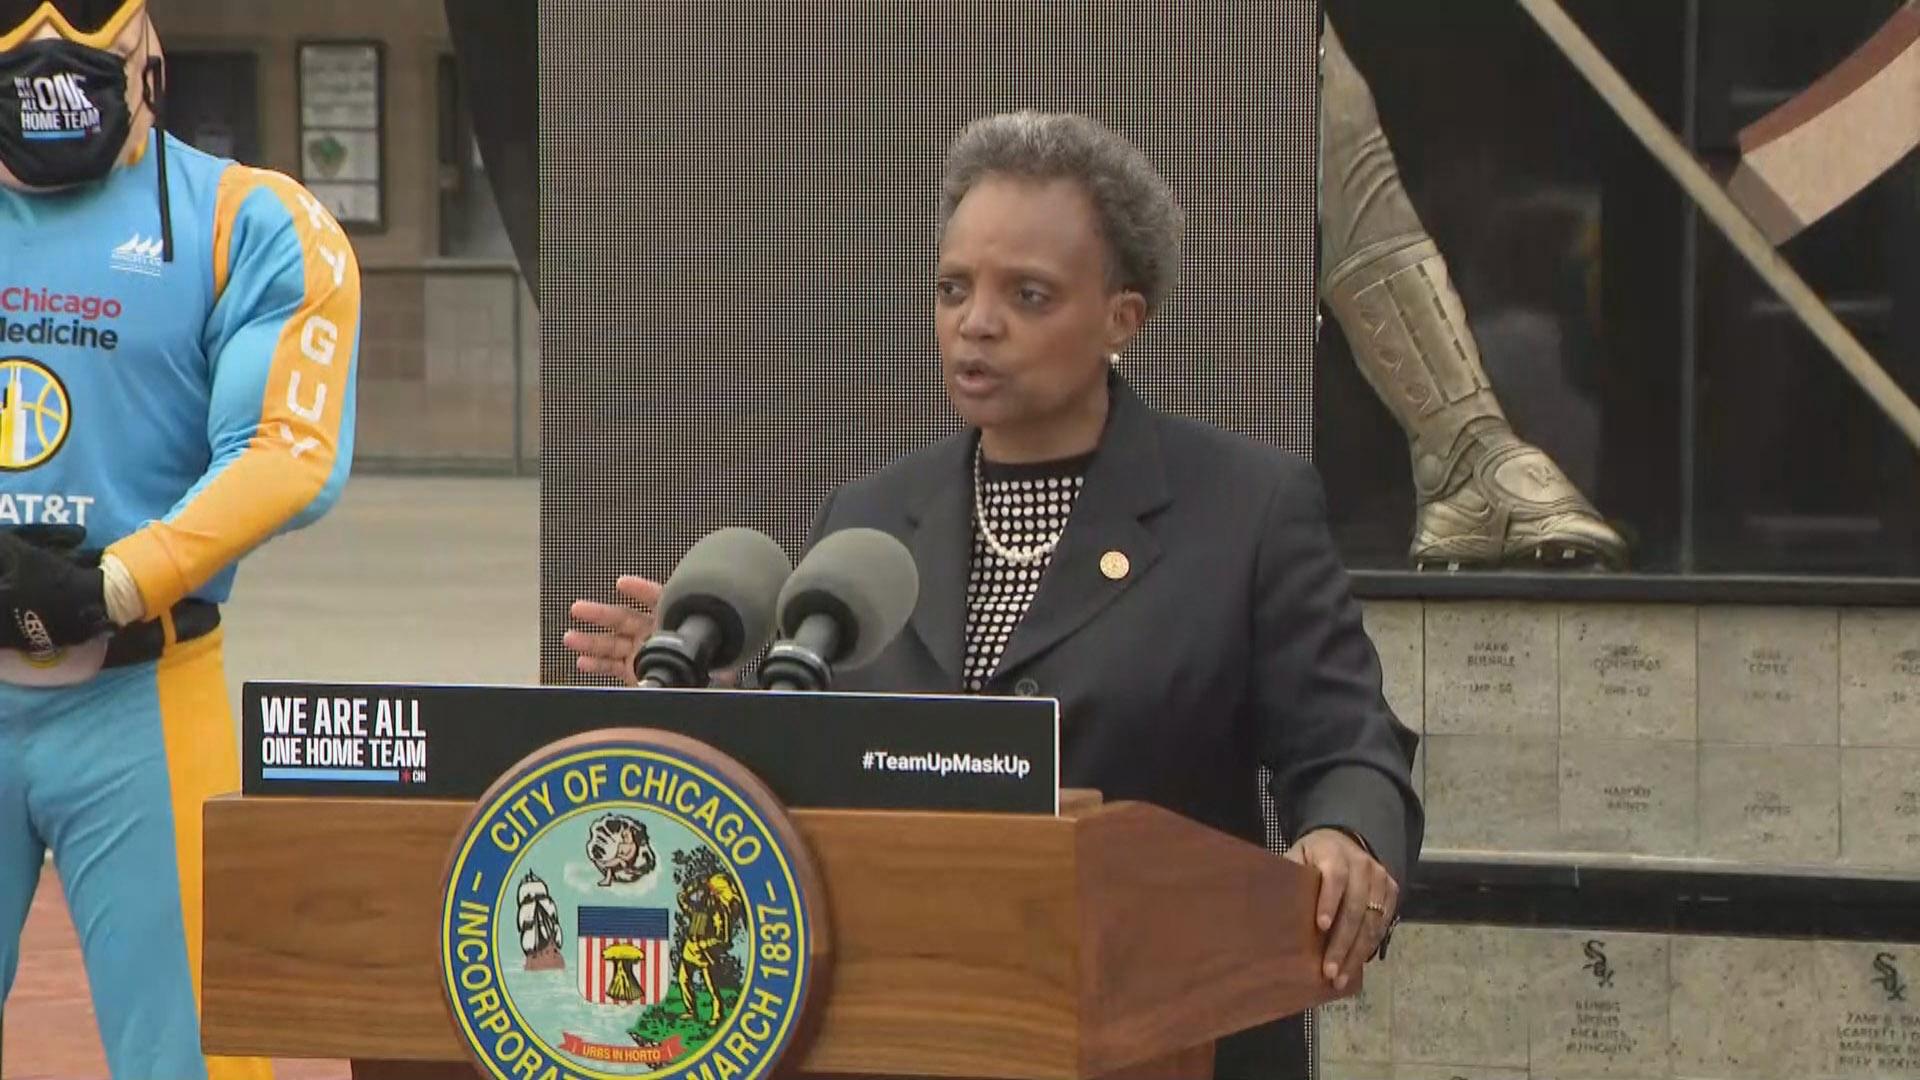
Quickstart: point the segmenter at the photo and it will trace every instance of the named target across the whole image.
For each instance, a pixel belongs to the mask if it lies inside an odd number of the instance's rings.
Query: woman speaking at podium
[[[948,150],[941,193],[934,308],[945,390],[968,428],[833,493],[814,520],[813,539],[853,526],[886,530],[913,550],[922,586],[910,625],[873,663],[840,675],[835,689],[899,692],[971,692],[1056,697],[1062,705],[1062,784],[1155,803],[1258,844],[1263,840],[1258,767],[1268,766],[1291,857],[1320,871],[1319,924],[1329,931],[1324,973],[1341,990],[1384,940],[1422,836],[1423,814],[1409,779],[1416,736],[1396,720],[1382,696],[1381,670],[1328,530],[1322,485],[1310,462],[1207,425],[1161,414],[1142,402],[1113,366],[1174,285],[1184,218],[1170,188],[1131,142],[1081,115],[1021,113],[987,117],[967,127]],[[633,658],[654,625],[644,610],[579,601],[572,615],[602,632],[569,631],[580,670],[633,680]],[[1215,1075],[1252,1080],[1306,1075],[1303,1027],[1295,1017],[1220,1042]],[[620,593],[650,609],[660,587],[640,577],[621,578]]]

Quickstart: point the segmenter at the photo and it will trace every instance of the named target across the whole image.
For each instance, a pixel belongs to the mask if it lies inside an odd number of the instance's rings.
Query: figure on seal
[[[586,850],[594,866],[601,871],[602,877],[598,884],[603,887],[637,882],[657,867],[657,859],[644,824],[626,814],[610,813],[597,819],[591,827]]]
[[[716,951],[726,949],[734,934],[741,904],[739,890],[726,873],[715,873],[704,879],[692,882],[678,893],[678,905],[688,918],[688,927],[678,969],[678,983],[683,1003],[681,1016],[690,1018],[696,1017],[696,989],[703,976],[712,1002],[707,1023],[718,1026],[724,1014],[722,999],[713,971]]]

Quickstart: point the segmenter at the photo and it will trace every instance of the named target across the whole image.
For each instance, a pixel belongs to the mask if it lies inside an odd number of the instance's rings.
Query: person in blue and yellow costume
[[[268,1075],[266,1062],[205,1059],[200,1050],[201,803],[238,785],[238,761],[222,662],[219,612],[242,556],[278,533],[315,520],[339,495],[351,458],[360,304],[358,266],[347,236],[311,193],[286,177],[203,154],[164,133],[165,66],[144,0],[0,0],[0,1003],[18,970],[20,932],[49,850],[78,932],[107,1059],[114,1076],[191,1080]]]

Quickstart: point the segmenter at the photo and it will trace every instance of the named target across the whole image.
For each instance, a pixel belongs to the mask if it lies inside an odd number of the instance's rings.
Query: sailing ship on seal
[[[525,957],[525,971],[561,970],[565,967],[561,944],[561,930],[557,907],[543,879],[529,871],[519,886],[517,897],[517,924]]]

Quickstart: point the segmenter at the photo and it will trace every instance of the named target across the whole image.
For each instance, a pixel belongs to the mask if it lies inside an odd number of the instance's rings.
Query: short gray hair
[[[969,124],[955,139],[947,153],[940,192],[938,237],[944,238],[946,227],[962,199],[983,177],[999,175],[1039,179],[1071,179],[1082,185],[1094,205],[1109,255],[1110,283],[1144,295],[1149,313],[1156,312],[1177,281],[1185,216],[1172,189],[1143,153],[1132,142],[1096,121],[1078,114],[1025,111],[986,116]]]

